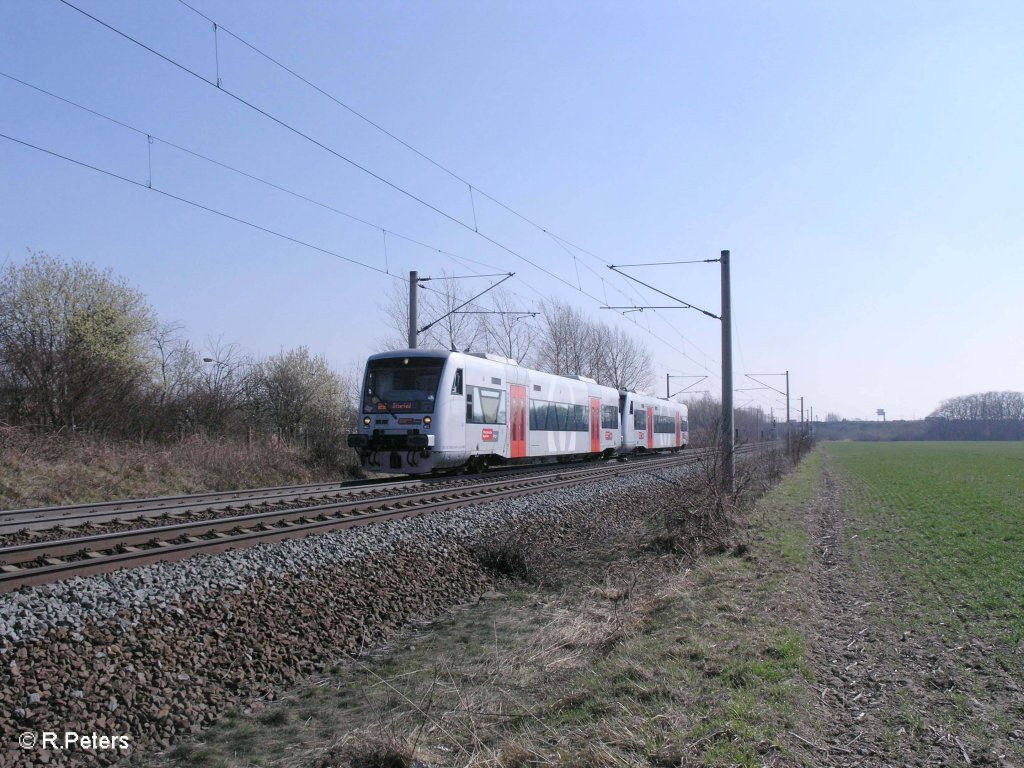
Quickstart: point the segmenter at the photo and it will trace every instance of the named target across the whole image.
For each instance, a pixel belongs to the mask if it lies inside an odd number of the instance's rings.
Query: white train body
[[[625,391],[622,395],[622,441],[619,451],[623,453],[672,450],[683,448],[688,444],[688,411],[685,405],[649,395]]]
[[[600,385],[583,377],[556,376],[522,367],[511,360],[491,355],[428,350],[403,350],[373,355],[368,360],[363,383],[358,431],[349,436],[349,445],[357,450],[364,468],[379,472],[421,473],[465,467],[480,468],[488,464],[523,463],[547,459],[599,458],[632,451],[677,449],[686,447],[686,406]],[[656,412],[685,427],[670,434],[658,432],[652,438],[645,429],[633,429],[634,417],[623,421],[623,409],[661,409]]]

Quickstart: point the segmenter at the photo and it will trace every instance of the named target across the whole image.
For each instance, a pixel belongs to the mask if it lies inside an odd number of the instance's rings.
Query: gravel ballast
[[[657,470],[438,514],[64,582],[0,596],[0,725],[10,741],[0,747],[0,765],[110,763],[128,755],[169,746],[178,736],[198,731],[229,709],[257,697],[274,698],[275,689],[382,640],[408,621],[433,616],[450,606],[470,601],[493,588],[493,579],[475,552],[517,530],[517,543],[570,541],[622,516],[643,511],[645,497],[665,489],[665,480],[685,477],[690,467]],[[129,749],[65,750],[19,747],[18,734],[32,733],[40,740],[44,731],[115,737],[128,736]]]

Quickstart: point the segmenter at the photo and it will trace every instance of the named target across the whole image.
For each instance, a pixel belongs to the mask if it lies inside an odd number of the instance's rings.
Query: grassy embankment
[[[615,539],[562,554],[562,564],[548,564],[534,584],[520,585],[501,598],[466,607],[397,639],[391,647],[339,665],[268,707],[233,713],[195,742],[180,744],[168,758],[177,765],[402,766],[416,758],[431,766],[622,765],[815,765],[812,677],[800,628],[808,541],[798,512],[815,497],[821,460],[813,456],[750,512],[751,526],[739,532],[739,544],[725,553],[689,561],[650,546],[663,531],[658,523],[671,506],[650,504],[644,524],[626,528]]]
[[[97,501],[318,482],[345,479],[339,471],[311,468],[298,448],[259,441],[248,447],[243,441],[209,439],[197,436],[166,444],[109,441],[85,435],[38,434],[14,428],[0,428],[0,509],[20,508]]]

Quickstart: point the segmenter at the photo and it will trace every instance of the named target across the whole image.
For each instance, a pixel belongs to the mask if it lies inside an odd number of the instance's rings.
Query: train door
[[[590,429],[591,447],[590,449],[592,453],[601,453],[601,403],[600,398],[594,397],[590,397]]]
[[[526,436],[528,407],[526,386],[520,385],[510,385],[510,445],[512,458],[522,458],[527,455],[526,442]]]
[[[653,407],[647,407],[647,446],[650,450],[654,448],[654,435],[655,431],[654,426],[654,411]]]
[[[675,413],[675,447],[681,447],[682,443],[681,438],[681,417],[679,413]]]

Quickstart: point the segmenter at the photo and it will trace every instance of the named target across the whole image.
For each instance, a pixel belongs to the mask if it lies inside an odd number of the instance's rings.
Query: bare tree
[[[558,375],[579,375],[593,376],[599,369],[598,341],[594,337],[594,326],[582,313],[571,306],[556,300],[548,300],[542,304],[540,338],[537,345],[537,365],[543,370]]]
[[[992,391],[951,398],[945,401],[930,415],[934,418],[944,418],[953,420],[980,421],[1024,420],[1024,393],[1011,391]]]
[[[190,400],[194,395],[202,376],[202,365],[198,351],[182,334],[182,325],[176,322],[167,322],[156,325],[149,334],[154,362],[154,374],[149,396],[151,405],[146,418],[142,419],[141,431],[147,430],[156,436],[167,436],[177,433],[186,427],[187,419],[186,412]]]
[[[623,330],[601,324],[595,330],[595,340],[597,344],[600,363],[597,379],[601,383],[621,389],[644,391],[650,387],[653,374],[653,366],[649,350]]]
[[[418,292],[418,326],[425,329],[418,337],[417,347],[435,349],[451,349],[459,351],[481,351],[488,334],[486,316],[452,312],[473,295],[460,280],[455,279],[445,272],[441,278],[432,279],[423,285]],[[408,348],[409,313],[407,284],[394,282],[387,291],[384,309],[389,332],[379,341],[382,347],[389,350]],[[482,308],[474,303],[464,309]]]
[[[540,369],[560,375],[580,374],[593,378],[600,383],[619,388],[644,391],[650,387],[653,372],[650,351],[624,331],[592,320],[575,308],[555,300],[543,303],[537,343],[536,364]]]
[[[493,315],[486,315],[491,319],[484,325],[487,335],[489,351],[494,351],[528,366],[531,364],[531,352],[534,348],[536,333],[533,317],[525,311],[522,302],[505,291],[497,289],[492,296]]]
[[[230,433],[250,424],[258,418],[258,402],[255,397],[260,366],[247,355],[237,343],[227,343],[219,338],[209,342],[209,349],[202,359],[202,365],[190,396],[187,410],[190,426],[212,433]]]

